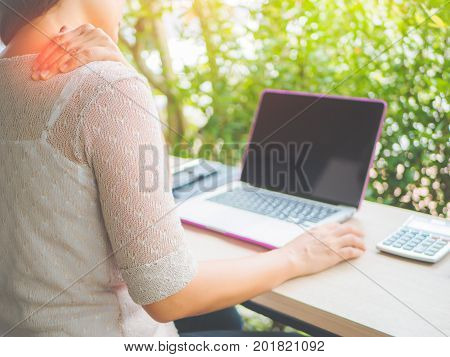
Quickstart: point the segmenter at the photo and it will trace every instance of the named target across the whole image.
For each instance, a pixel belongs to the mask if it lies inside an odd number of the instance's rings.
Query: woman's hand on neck
[[[64,25],[67,29],[72,29],[91,21],[81,8],[77,7],[75,2],[63,2],[64,6],[56,6],[44,15],[35,19],[23,27],[16,35],[1,54],[0,57],[5,58],[40,53],[48,44],[60,31]]]

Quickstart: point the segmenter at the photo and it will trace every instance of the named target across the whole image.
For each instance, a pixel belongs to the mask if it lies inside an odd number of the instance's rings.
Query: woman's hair
[[[51,8],[58,3],[59,0],[2,0],[0,3],[0,40],[6,45],[10,42],[17,32],[30,21],[46,13]]]

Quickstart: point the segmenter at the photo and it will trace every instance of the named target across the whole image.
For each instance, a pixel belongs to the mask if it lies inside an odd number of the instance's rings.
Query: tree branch
[[[157,75],[150,70],[141,55],[143,48],[142,44],[136,37],[136,42],[134,45],[127,41],[123,35],[124,34],[120,34],[120,40],[128,49],[133,57],[136,66],[139,71],[147,78],[149,82],[153,87],[161,92],[166,96],[169,94],[169,90],[165,84],[163,78]]]

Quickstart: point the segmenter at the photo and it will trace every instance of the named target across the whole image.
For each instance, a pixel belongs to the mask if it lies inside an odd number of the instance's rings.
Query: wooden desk
[[[388,206],[365,201],[361,209],[353,219],[362,227],[366,234],[367,251],[363,257],[348,264],[344,263],[324,272],[311,276],[294,279],[269,292],[259,296],[252,300],[259,304],[342,336],[437,336],[450,335],[450,254],[439,262],[431,265],[378,252],[375,247],[377,243],[400,225],[413,212]],[[197,256],[201,260],[229,258],[245,256],[250,253],[264,251],[262,248],[217,234],[185,225],[188,240]]]

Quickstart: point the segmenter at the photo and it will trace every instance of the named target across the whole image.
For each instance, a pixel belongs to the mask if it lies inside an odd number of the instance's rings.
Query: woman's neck
[[[76,28],[81,25],[90,21],[81,11],[79,11],[75,8],[70,9],[58,7],[49,11],[46,15],[40,17],[34,20],[23,27],[19,31],[1,54],[0,58],[5,58],[31,54],[35,54],[39,53],[48,45],[52,38],[58,34],[63,26],[70,30]]]

